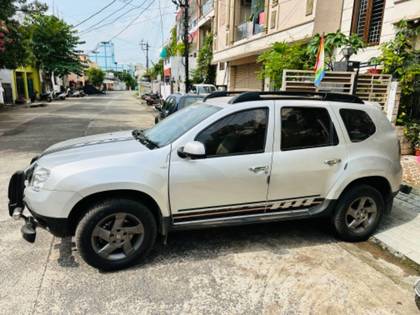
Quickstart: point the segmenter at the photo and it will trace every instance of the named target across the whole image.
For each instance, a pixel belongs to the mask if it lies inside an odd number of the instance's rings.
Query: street
[[[0,111],[0,252],[0,308],[2,314],[72,314],[77,313],[100,314],[122,313],[131,314],[262,314],[417,314],[412,285],[418,273],[412,266],[406,265],[369,242],[354,244],[336,241],[326,220],[285,222],[228,228],[181,232],[170,234],[166,245],[158,241],[150,257],[143,263],[130,269],[112,273],[102,273],[86,265],[79,256],[72,240],[55,238],[45,231],[39,229],[35,244],[29,244],[22,239],[20,229],[22,222],[13,221],[7,214],[7,188],[9,179],[13,172],[28,165],[30,159],[58,141],[86,135],[151,126],[154,121],[154,111],[135,98],[133,92],[126,91],[49,103],[46,107],[26,108]]]

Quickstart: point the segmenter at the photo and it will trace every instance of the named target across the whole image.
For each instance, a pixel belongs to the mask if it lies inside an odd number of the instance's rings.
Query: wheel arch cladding
[[[92,194],[85,197],[76,204],[71,211],[69,217],[69,229],[72,235],[74,235],[78,224],[83,217],[89,209],[96,203],[107,200],[112,199],[128,199],[141,202],[142,203],[149,208],[153,215],[159,228],[159,233],[165,233],[165,229],[163,226],[164,221],[162,215],[161,211],[156,201],[149,195],[143,192],[134,190],[112,190],[110,191],[104,191]]]
[[[360,178],[359,178],[349,183],[340,195],[340,198],[349,190],[354,187],[363,185],[367,185],[372,187],[379,191],[383,199],[385,206],[385,212],[387,213],[391,211],[392,207],[392,202],[393,198],[392,194],[391,185],[385,177],[379,176],[369,176]]]

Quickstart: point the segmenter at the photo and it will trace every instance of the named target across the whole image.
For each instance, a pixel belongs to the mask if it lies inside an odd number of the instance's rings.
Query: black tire
[[[383,197],[376,189],[368,185],[362,185],[360,186],[356,186],[343,193],[338,202],[337,207],[332,217],[332,222],[336,233],[339,238],[345,241],[352,242],[358,242],[367,240],[377,228],[383,216],[385,209]],[[354,230],[348,226],[349,218],[352,219],[352,215],[348,215],[349,208],[361,198],[368,198],[367,205],[372,204],[374,201],[376,208],[376,216],[372,216],[370,220],[367,220],[366,227],[361,224],[359,230]],[[367,214],[368,218],[369,214]]]
[[[111,199],[99,203],[91,208],[81,220],[77,226],[76,235],[76,243],[80,254],[87,264],[98,269],[106,271],[110,271],[123,269],[133,265],[146,256],[153,247],[157,234],[157,226],[156,221],[151,211],[146,206],[139,202],[127,199]],[[93,232],[97,225],[108,218],[123,213],[126,217],[141,223],[143,230],[142,234],[135,235],[130,237],[142,237],[137,249],[135,246],[127,257],[122,257],[118,259],[105,258],[97,253],[97,248],[95,251],[96,237],[94,240]],[[116,245],[110,243],[120,242],[124,241],[114,239],[113,241],[102,241],[109,245]],[[115,250],[123,252],[122,247]],[[116,218],[114,224],[110,229],[114,229]],[[118,255],[126,255],[124,252]],[[127,222],[126,218],[123,222]],[[112,233],[113,230],[108,232]]]

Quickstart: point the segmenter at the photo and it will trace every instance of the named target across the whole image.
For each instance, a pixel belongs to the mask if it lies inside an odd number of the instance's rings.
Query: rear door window
[[[317,147],[332,146],[337,145],[339,141],[336,130],[328,112],[326,108],[312,107],[283,107],[281,111],[281,151],[304,149]]]
[[[340,109],[340,114],[348,133],[349,137],[352,142],[360,142],[367,139],[376,132],[376,128],[374,123],[366,112],[362,110],[346,109]]]

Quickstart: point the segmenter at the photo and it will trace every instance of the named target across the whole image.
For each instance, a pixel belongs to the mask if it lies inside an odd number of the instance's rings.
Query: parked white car
[[[354,96],[326,93],[247,92],[233,97],[227,92],[217,92],[200,103],[177,112],[150,129],[121,132],[78,138],[53,145],[33,160],[28,168],[13,175],[9,187],[9,209],[11,217],[26,219],[22,230],[24,238],[34,242],[37,226],[44,227],[56,236],[76,236],[76,243],[82,257],[90,265],[103,270],[113,270],[127,267],[146,255],[153,246],[158,233],[166,237],[171,230],[198,228],[325,216],[329,216],[338,236],[345,241],[364,241],[374,232],[384,215],[391,210],[393,198],[399,191],[402,173],[400,164],[399,143],[394,129],[378,106],[364,102]],[[30,212],[30,216],[23,215],[25,208]]]
[[[217,89],[215,85],[209,84],[193,84],[192,88],[191,93],[201,95],[208,95],[212,93],[217,91]]]

